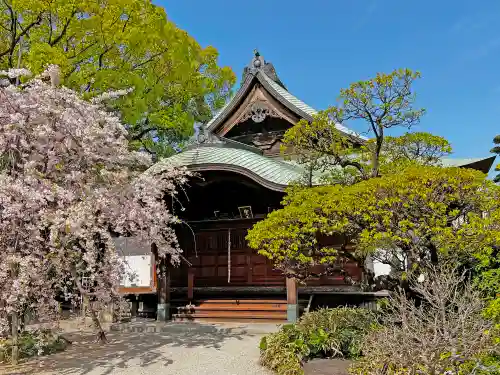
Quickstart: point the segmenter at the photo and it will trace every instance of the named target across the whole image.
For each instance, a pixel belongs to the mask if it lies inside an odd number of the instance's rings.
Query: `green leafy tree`
[[[482,199],[481,211],[469,213],[458,229],[452,228],[445,228],[437,237],[441,248],[458,255],[458,262],[473,270],[475,285],[483,294],[490,303],[487,312],[489,316],[495,318],[500,324],[500,204],[500,189],[496,187],[489,187],[487,199]]]
[[[444,138],[426,133],[407,133],[399,137],[387,136],[386,131],[395,128],[409,128],[418,123],[425,110],[414,108],[415,95],[411,83],[421,75],[406,69],[401,69],[388,74],[379,74],[372,79],[355,83],[340,92],[341,104],[318,114],[312,122],[301,121],[285,133],[284,147],[297,161],[309,167],[308,187],[298,184],[290,188],[284,202],[284,209],[275,212],[254,226],[247,237],[251,246],[270,259],[291,278],[306,279],[322,264],[324,273],[343,272],[343,261],[350,258],[364,268],[366,259],[377,255],[394,268],[396,275],[391,279],[396,280],[407,270],[403,265],[405,258],[416,260],[420,250],[405,241],[417,241],[410,236],[418,236],[419,246],[427,246],[426,256],[432,251],[429,237],[433,225],[447,226],[453,215],[464,212],[447,211],[445,201],[450,198],[440,184],[448,184],[458,192],[473,181],[481,181],[481,177],[461,171],[435,169],[441,158],[451,152],[451,146]],[[363,142],[340,131],[338,124],[351,120],[365,121],[374,138]],[[417,234],[412,226],[417,225],[419,218],[415,217],[422,209],[430,210],[431,216]],[[312,187],[314,169],[318,170],[325,186]],[[320,238],[326,236],[338,238],[336,246],[324,246]],[[407,220],[413,223],[404,229],[396,227]],[[373,285],[372,277],[368,277],[368,283]],[[400,230],[408,231],[404,237]],[[365,274],[372,276],[367,268]],[[419,183],[424,184],[419,192]],[[354,243],[356,251],[351,250]]]
[[[496,135],[498,136],[494,137],[493,142],[495,145],[491,150],[491,152],[497,155],[500,155],[500,135]],[[494,179],[495,182],[500,182],[500,174],[497,174]],[[500,171],[500,164],[495,167],[495,171]]]
[[[206,122],[215,110],[219,109],[230,95],[235,76],[230,68],[217,66],[218,53],[214,47],[202,48],[193,38],[170,21],[162,8],[154,5],[148,0],[105,0],[97,2],[93,0],[1,0],[0,5],[0,69],[25,67],[37,74],[41,72],[50,64],[56,64],[61,68],[63,84],[89,98],[111,91],[133,89],[127,94],[107,103],[110,109],[119,111],[129,133],[129,142],[132,148],[146,150],[157,156],[169,155],[177,147],[181,147],[187,138],[193,134],[193,124]]]
[[[357,176],[359,180],[378,176],[380,172],[380,166],[384,145],[385,134],[387,130],[395,128],[410,128],[418,123],[425,110],[414,108],[415,95],[412,89],[413,82],[420,77],[420,73],[405,69],[398,69],[389,74],[378,73],[375,78],[351,84],[347,89],[340,89],[340,105],[331,107],[325,111],[319,113],[310,124],[305,120],[299,121],[296,125],[287,131],[284,137],[284,148],[292,151],[299,162],[312,164],[323,169],[330,169],[334,167],[342,167],[347,173]],[[367,131],[373,135],[373,141],[364,143],[361,148],[358,141],[340,132],[337,125],[350,121],[364,121],[367,125]]]
[[[393,173],[406,166],[413,165],[433,166],[440,165],[442,158],[451,154],[452,150],[450,143],[445,138],[428,133],[422,132],[410,132],[398,137],[386,136],[384,140],[380,157],[380,170],[382,174],[389,173]],[[368,141],[373,143],[373,140]]]
[[[447,140],[442,137],[423,132],[409,132],[399,137],[385,136],[381,152],[378,158],[379,170],[380,174],[384,175],[392,173],[398,173],[403,169],[410,166],[434,166],[441,165],[442,158],[452,153],[452,147]],[[326,183],[340,183],[346,185],[350,184],[370,178],[368,174],[360,174],[358,169],[353,168],[349,165],[343,168],[339,168],[339,166],[328,166],[328,162],[322,165],[323,157],[320,156],[308,165],[314,165],[312,169],[322,166],[321,176],[321,180]],[[368,170],[371,168],[370,163],[373,147],[374,139],[370,139],[356,149],[350,148],[353,153],[349,157],[351,161],[357,159],[356,163],[363,169]]]
[[[251,246],[273,261],[275,265],[289,276],[299,279],[307,279],[319,265],[324,265],[324,273],[342,272],[342,260],[350,259],[362,267],[366,276],[364,287],[391,289],[405,281],[409,273],[418,272],[429,264],[437,263],[441,257],[450,257],[441,233],[446,232],[451,236],[462,228],[456,224],[465,216],[480,211],[496,187],[490,185],[483,174],[474,170],[425,166],[410,166],[398,173],[389,174],[350,185],[328,185],[304,189],[298,188],[292,189],[285,199],[283,209],[272,212],[266,219],[257,223],[249,232],[247,238]],[[365,266],[367,258],[392,266],[392,273],[382,280],[376,280],[369,268]],[[325,245],[321,238],[327,236],[338,239],[335,245]]]

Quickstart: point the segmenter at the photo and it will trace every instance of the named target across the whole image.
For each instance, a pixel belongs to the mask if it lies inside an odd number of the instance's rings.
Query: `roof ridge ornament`
[[[254,74],[261,69],[265,65],[265,61],[263,57],[260,54],[256,48],[254,51],[254,58],[253,58],[249,67],[250,68],[250,72]]]
[[[249,75],[255,76],[259,72],[263,73],[286,90],[286,88],[279,78],[273,65],[271,62],[266,62],[263,57],[257,49],[254,49],[254,56],[249,64],[244,68],[243,74],[242,85]]]

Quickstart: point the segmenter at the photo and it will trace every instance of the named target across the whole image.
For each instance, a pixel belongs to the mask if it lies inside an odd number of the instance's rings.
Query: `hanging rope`
[[[228,283],[230,283],[231,275],[231,229],[228,229]]]

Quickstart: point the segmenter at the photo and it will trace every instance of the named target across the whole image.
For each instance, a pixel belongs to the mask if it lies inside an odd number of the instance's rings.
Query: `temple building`
[[[295,321],[302,311],[323,305],[365,304],[377,298],[377,293],[367,293],[344,281],[344,277],[324,276],[309,280],[306,286],[299,286],[274,269],[269,260],[248,247],[245,238],[248,229],[274,209],[278,209],[286,187],[306,174],[306,170],[298,164],[285,160],[280,153],[281,140],[285,131],[302,119],[312,121],[315,110],[290,93],[279,78],[273,65],[265,60],[258,52],[245,69],[241,85],[233,97],[214,118],[201,128],[193,142],[183,151],[152,166],[150,171],[159,172],[170,165],[183,166],[198,174],[191,182],[185,198],[174,204],[175,213],[185,222],[179,227],[178,236],[185,258],[180,267],[170,267],[166,275],[157,278],[155,262],[149,246],[139,246],[123,240],[120,246],[130,266],[139,276],[135,282],[124,280],[121,291],[132,298],[135,313],[156,315],[158,319],[193,320],[230,320]],[[466,167],[489,172],[495,156],[477,159],[443,159],[444,166]],[[347,261],[342,264],[346,273],[355,281],[363,277],[357,264]],[[339,124],[337,128],[355,144],[363,144],[367,139]],[[374,264],[374,273],[385,271]]]

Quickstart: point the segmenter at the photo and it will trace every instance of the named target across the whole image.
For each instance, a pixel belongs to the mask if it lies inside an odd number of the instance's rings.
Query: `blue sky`
[[[480,157],[489,155],[493,137],[500,132],[500,0],[440,0],[411,2],[400,0],[311,0],[307,1],[289,0],[210,0],[153,0],[157,4],[163,6],[171,20],[194,37],[203,46],[211,45],[219,49],[221,65],[231,66],[240,79],[243,67],[251,61],[253,48],[257,48],[267,61],[271,61],[290,92],[314,108],[323,109],[335,103],[340,88],[346,87],[352,82],[372,77],[378,72],[389,72],[396,68],[405,67],[422,72],[422,79],[415,84],[418,105],[425,108],[427,113],[415,130],[426,131],[446,137],[452,144],[455,157]]]

